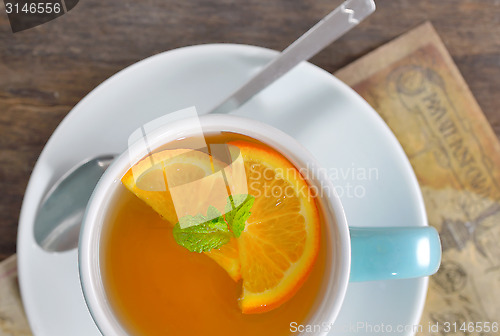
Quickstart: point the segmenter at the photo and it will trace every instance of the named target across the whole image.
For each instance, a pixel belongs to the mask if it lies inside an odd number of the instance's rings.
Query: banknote
[[[27,336],[32,335],[24,312],[19,290],[18,282],[17,261],[16,255],[13,255],[0,263],[0,336]]]
[[[359,93],[380,115],[395,134],[405,151],[417,176],[424,198],[429,223],[439,231],[443,250],[442,264],[437,274],[430,277],[428,294],[421,322],[423,335],[497,335],[500,321],[500,221],[500,145],[498,140],[452,59],[432,25],[427,22],[339,70],[335,75]]]

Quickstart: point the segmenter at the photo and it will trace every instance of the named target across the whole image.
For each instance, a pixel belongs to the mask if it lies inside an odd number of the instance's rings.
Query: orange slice
[[[234,281],[239,281],[241,278],[241,266],[239,258],[239,254],[237,241],[234,237],[229,242],[218,249],[214,249],[208,252],[203,252],[207,255],[220,265],[229,275]]]
[[[178,218],[187,215],[205,214],[209,206],[214,206],[222,212],[227,201],[227,189],[222,176],[214,173],[214,168],[223,165],[204,152],[187,149],[162,150],[146,157],[131,167],[123,177],[122,182],[125,187],[150,206],[167,221],[173,226],[178,222]],[[240,265],[238,255],[238,247],[234,238],[229,243],[218,249],[205,253],[227,271],[230,276],[237,282],[240,278]]]
[[[296,168],[283,156],[270,148],[254,143],[243,141],[236,141],[229,144],[238,148],[243,160],[243,167],[236,165],[232,173],[226,175],[229,186],[238,189],[242,184],[255,199],[251,212],[241,236],[218,249],[205,253],[225,269],[235,281],[242,279],[242,292],[240,304],[243,313],[259,313],[269,311],[281,305],[292,297],[306,280],[315,262],[319,248],[320,223],[318,210],[306,181]],[[178,221],[178,215],[197,214],[192,209],[207,209],[211,204],[222,211],[226,199],[214,196],[228,192],[220,188],[220,176],[213,174],[213,168],[220,164],[206,153],[182,149],[159,152],[141,161],[132,167],[122,179],[125,186],[173,225]],[[184,201],[186,208],[174,206],[171,189],[196,179],[202,181],[194,193],[186,193]],[[168,179],[168,187],[161,191],[148,189],[161,189],[161,181]],[[214,199],[224,199],[220,204],[214,204]],[[244,169],[245,174],[237,172]]]
[[[257,313],[269,311],[281,305],[295,294],[307,278],[317,257],[319,246],[320,223],[318,210],[307,183],[303,177],[291,163],[276,151],[258,144],[242,141],[237,141],[230,143],[239,148],[244,161],[249,193],[256,198],[244,231],[237,240],[243,285],[243,290],[240,301],[242,313]]]

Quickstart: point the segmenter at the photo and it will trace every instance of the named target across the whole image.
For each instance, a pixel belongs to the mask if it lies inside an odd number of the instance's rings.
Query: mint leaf
[[[192,252],[207,252],[213,249],[217,249],[230,241],[232,235],[222,216],[217,217],[207,221],[205,217],[200,214],[195,216],[186,216],[180,219],[192,224],[193,218],[202,219],[205,221],[185,228],[181,228],[180,222],[175,225],[173,231],[174,238],[177,243]]]
[[[252,195],[241,194],[239,195],[229,196],[228,201],[225,208],[225,218],[229,227],[233,233],[236,238],[239,238],[245,227],[245,223],[251,214],[250,210],[254,203],[255,199]]]
[[[244,230],[246,221],[250,215],[250,210],[253,205],[255,199],[252,195],[240,194],[241,195],[229,196],[225,209],[225,216],[222,216],[221,212],[213,206],[209,206],[207,210],[207,215],[198,214],[194,216],[189,215],[182,217],[174,227],[173,232],[174,238],[177,243],[192,252],[207,252],[213,249],[217,249],[229,242],[233,236],[238,238]]]

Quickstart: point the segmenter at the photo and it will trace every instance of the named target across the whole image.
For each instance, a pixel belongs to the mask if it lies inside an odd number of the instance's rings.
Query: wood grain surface
[[[55,20],[29,30],[12,34],[4,7],[0,5],[0,261],[16,252],[16,237],[20,208],[29,177],[40,152],[53,131],[73,106],[102,81],[125,67],[145,58],[163,51],[190,45],[221,42],[249,44],[282,50],[317,21],[342,2],[341,1],[311,0],[196,0],[182,1],[160,0],[80,0],[79,4],[71,11]],[[332,72],[423,22],[430,20],[443,40],[491,124],[497,136],[500,136],[500,0],[444,0],[440,1],[379,0],[375,14],[353,31],[312,59],[312,63]]]

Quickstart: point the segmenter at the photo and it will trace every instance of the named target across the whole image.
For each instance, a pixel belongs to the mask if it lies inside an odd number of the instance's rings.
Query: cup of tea
[[[326,335],[340,311],[349,281],[364,281],[428,276],[436,272],[440,264],[441,248],[437,231],[430,227],[353,228],[348,226],[340,200],[326,172],[303,146],[283,132],[261,122],[231,115],[207,115],[171,121],[161,127],[142,127],[131,142],[129,148],[116,159],[98,182],[87,208],[79,241],[79,269],[81,284],[88,308],[97,326],[104,335],[264,335],[277,336],[295,334]]]

